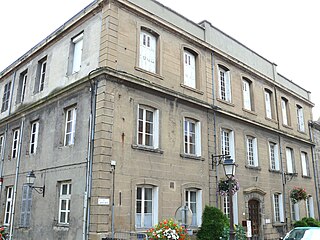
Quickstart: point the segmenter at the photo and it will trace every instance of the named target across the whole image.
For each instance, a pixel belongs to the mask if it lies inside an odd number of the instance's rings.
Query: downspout
[[[88,74],[88,78],[90,85],[90,90],[91,94],[90,101],[90,108],[89,123],[88,146],[87,160],[86,179],[86,188],[84,198],[84,204],[83,227],[83,240],[85,240],[89,239],[90,223],[90,201],[91,197],[92,179],[92,165],[93,159],[94,141],[95,127],[96,105],[96,99],[97,85],[94,80],[90,80],[90,76],[93,72],[98,70],[99,69],[95,69]]]
[[[284,172],[283,163],[282,159],[283,159],[282,145],[281,142],[281,135],[280,133],[278,134],[279,144],[280,160],[281,174],[282,182],[283,200],[283,211],[285,224],[284,227],[284,233],[288,232],[287,231],[287,220],[286,203],[286,187],[285,189],[286,181],[286,177]],[[278,130],[280,130],[280,123],[278,107],[277,90],[275,86],[274,85],[275,98],[276,114],[278,126]],[[274,77],[275,79],[275,76]]]
[[[212,97],[213,115],[213,128],[214,154],[216,157],[217,153],[217,141],[216,136],[217,138],[216,123],[216,115],[215,96],[215,92],[214,73],[214,55],[212,51],[211,54],[211,62],[212,80]],[[214,162],[212,157],[212,167],[215,171],[215,178],[216,182],[215,191],[216,200],[215,203],[217,209],[219,206],[219,195],[217,190],[218,188],[218,180],[219,176],[218,169],[218,162]]]
[[[6,145],[7,136],[8,128],[8,124],[7,122],[6,126],[3,139],[3,143],[1,155],[1,159],[0,172],[0,178],[2,182],[1,181],[0,188],[0,194],[1,192],[2,194],[3,182],[3,170],[4,160]],[[1,194],[0,195],[0,201],[1,199]]]
[[[21,149],[23,134],[24,124],[25,120],[23,116],[21,123],[20,130],[18,149],[17,158],[16,168],[15,179],[13,197],[12,206],[10,219],[10,223],[9,240],[11,240],[12,239],[13,231],[14,220],[15,208],[16,199],[17,189],[19,177],[19,172],[21,156]]]
[[[315,162],[315,156],[314,145],[312,145],[311,148],[311,152],[313,168],[313,172],[315,181],[316,199],[317,203],[318,219],[320,215],[319,202],[319,189],[318,174],[318,164],[316,160]],[[312,130],[312,121],[309,121],[308,128],[309,126],[309,131],[310,139],[313,143],[314,142]]]

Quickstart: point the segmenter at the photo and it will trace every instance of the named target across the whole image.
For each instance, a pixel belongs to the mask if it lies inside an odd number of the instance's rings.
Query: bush
[[[297,221],[292,225],[295,227],[320,227],[320,222],[316,220],[313,218],[308,218],[306,217],[299,221]]]
[[[245,229],[240,225],[235,225],[235,236],[237,240],[245,240],[247,239]],[[228,240],[230,235],[229,234],[230,230],[229,228],[229,224],[228,227],[225,228],[223,234],[221,238],[221,240]]]
[[[197,239],[202,240],[220,240],[220,238],[223,234],[224,229],[228,226],[228,219],[223,213],[220,209],[213,207],[209,206],[205,206],[205,208],[202,217],[202,223],[200,229],[197,234]]]

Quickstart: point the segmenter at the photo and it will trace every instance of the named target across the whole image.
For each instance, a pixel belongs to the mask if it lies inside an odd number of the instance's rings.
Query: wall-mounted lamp
[[[285,173],[284,171],[283,175],[284,173],[284,181],[285,185],[286,183],[291,181],[293,178],[293,177],[297,177],[298,175],[298,173]]]
[[[33,171],[34,170],[30,171],[29,171],[26,176],[27,180],[27,183],[29,186],[30,187],[36,191],[37,193],[42,194],[43,198],[45,194],[45,186],[41,187],[38,187],[34,186],[35,179],[36,177]]]

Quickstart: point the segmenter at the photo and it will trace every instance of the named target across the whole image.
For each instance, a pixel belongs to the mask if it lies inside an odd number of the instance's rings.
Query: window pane
[[[145,199],[148,200],[152,200],[152,188],[145,188]]]
[[[60,218],[60,222],[63,223],[67,222],[65,220],[66,213],[65,212],[61,212]]]

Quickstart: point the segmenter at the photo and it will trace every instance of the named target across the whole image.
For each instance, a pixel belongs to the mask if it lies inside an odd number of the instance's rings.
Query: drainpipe
[[[3,170],[4,160],[6,145],[7,136],[8,128],[8,124],[7,122],[4,134],[3,141],[1,156],[0,174],[0,178],[2,182],[0,184],[0,194],[1,192],[2,194],[3,182]],[[1,194],[0,195],[0,201],[1,199]]]
[[[16,201],[17,189],[19,177],[19,172],[21,156],[21,149],[23,134],[24,124],[25,120],[23,116],[21,123],[20,130],[19,142],[18,146],[17,159],[16,168],[15,179],[13,197],[12,206],[10,220],[10,227],[9,236],[9,240],[12,240],[13,231],[14,219],[15,209]]]
[[[315,156],[314,145],[312,145],[311,148],[311,152],[313,168],[313,172],[315,181],[316,198],[317,204],[318,218],[320,217],[319,200],[319,184],[318,179],[319,181],[318,174],[318,162],[314,159],[316,159]],[[309,133],[310,139],[313,143],[314,142],[312,130],[313,127],[312,122],[313,121],[309,121],[308,128],[309,126]]]
[[[93,70],[88,74],[88,78],[90,85],[90,93],[91,91],[90,105],[89,125],[88,144],[87,163],[86,172],[86,188],[84,196],[84,204],[83,208],[84,212],[83,219],[83,240],[85,240],[89,239],[90,223],[90,205],[89,203],[91,198],[92,178],[92,164],[93,160],[94,140],[95,126],[96,106],[96,102],[97,84],[95,80],[91,80],[90,77],[92,73],[99,70],[99,68],[94,70]]]

